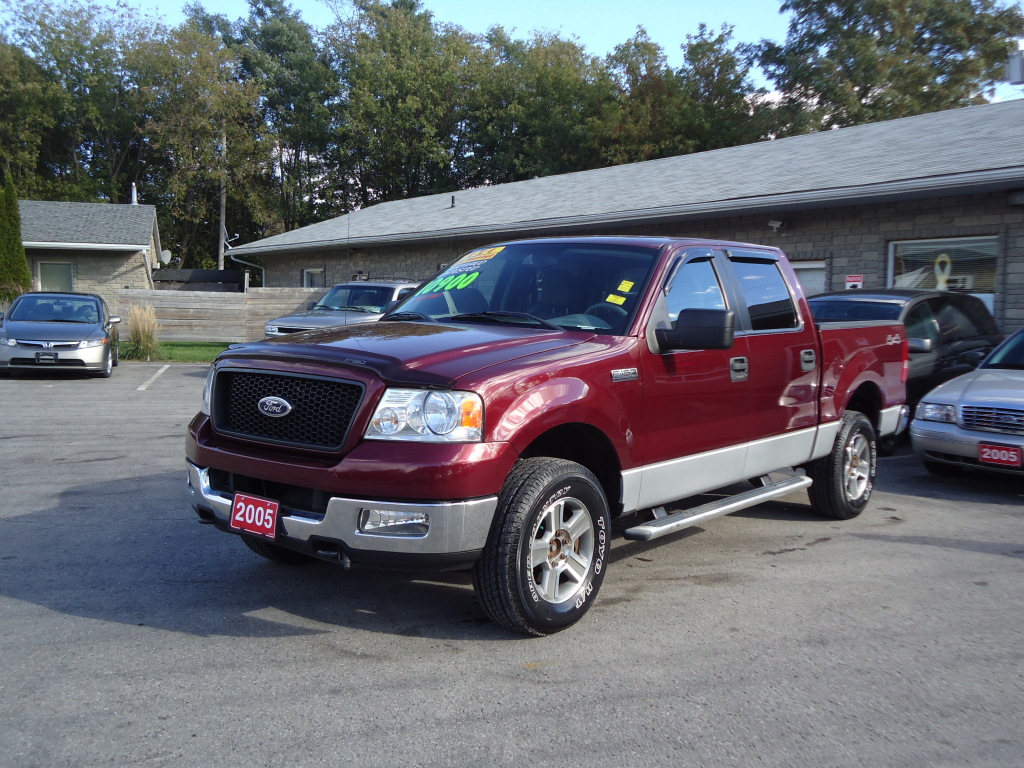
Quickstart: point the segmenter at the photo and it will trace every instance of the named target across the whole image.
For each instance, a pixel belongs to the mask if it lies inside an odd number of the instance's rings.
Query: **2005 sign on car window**
[[[271,539],[275,539],[279,502],[241,493],[236,493],[233,502],[230,523],[232,529],[262,536]]]

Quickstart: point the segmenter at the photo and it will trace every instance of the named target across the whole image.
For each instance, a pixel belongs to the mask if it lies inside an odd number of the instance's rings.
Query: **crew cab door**
[[[746,459],[746,475],[753,477],[787,466],[799,466],[811,456],[818,422],[819,338],[814,323],[806,322],[797,298],[800,294],[791,283],[777,254],[771,251],[737,248],[726,251],[740,326],[736,339],[744,341],[748,375],[740,390],[749,414],[749,441]]]
[[[680,254],[670,267],[650,321],[647,344],[641,344],[641,379],[643,383],[642,427],[636,437],[641,467],[626,473],[627,489],[636,489],[637,497],[625,500],[628,508],[634,502],[639,508],[655,506],[742,479],[749,431],[748,404],[743,394],[746,388],[742,368],[746,355],[746,337],[739,337],[730,349],[692,349],[663,351],[656,344],[652,327],[673,328],[681,311],[689,309],[733,310],[722,271],[728,267],[723,255],[706,248],[692,248]]]

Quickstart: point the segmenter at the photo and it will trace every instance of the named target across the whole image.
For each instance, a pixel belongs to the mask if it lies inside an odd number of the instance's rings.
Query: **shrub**
[[[127,359],[142,360],[159,359],[162,355],[157,335],[158,326],[154,307],[147,305],[130,305],[127,310],[128,338],[120,343],[120,357]]]

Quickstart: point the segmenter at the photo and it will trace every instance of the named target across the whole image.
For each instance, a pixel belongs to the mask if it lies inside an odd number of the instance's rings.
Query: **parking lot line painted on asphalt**
[[[166,371],[169,369],[170,365],[164,365],[149,379],[144,383],[137,388],[137,391],[144,391],[159,377]]]

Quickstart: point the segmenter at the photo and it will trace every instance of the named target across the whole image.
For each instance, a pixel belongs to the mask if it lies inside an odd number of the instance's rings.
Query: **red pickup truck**
[[[904,415],[907,336],[898,322],[815,325],[791,266],[779,250],[755,245],[690,239],[601,237],[513,241],[467,253],[375,323],[306,332],[233,347],[217,358],[206,383],[202,410],[188,426],[188,489],[199,519],[240,535],[252,551],[286,564],[318,559],[345,565],[471,568],[481,602],[495,622],[530,635],[550,634],[578,621],[594,602],[607,570],[613,520],[623,517],[626,539],[651,539],[806,487],[816,512],[843,520],[859,514],[871,496],[876,470],[876,436],[894,433]],[[750,480],[749,489],[684,511],[666,509],[673,502]]]

